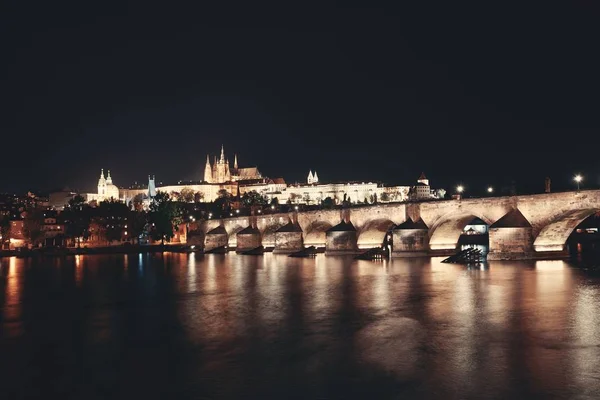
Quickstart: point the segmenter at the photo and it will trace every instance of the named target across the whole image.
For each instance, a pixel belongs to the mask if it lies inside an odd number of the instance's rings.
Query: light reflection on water
[[[263,256],[190,254],[81,256],[41,260],[9,258],[0,260],[0,375],[6,392],[14,397],[32,395],[30,387],[44,388],[46,395],[71,392],[82,398],[111,397],[238,398],[242,397],[279,398],[387,398],[410,397],[426,398],[595,397],[600,390],[600,276],[559,261],[489,262],[483,270],[440,262],[444,258],[396,259],[372,262],[320,255],[313,259],[297,259],[268,253]],[[82,371],[94,378],[82,379]]]

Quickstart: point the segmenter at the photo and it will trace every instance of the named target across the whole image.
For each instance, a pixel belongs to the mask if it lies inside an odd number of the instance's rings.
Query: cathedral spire
[[[204,181],[207,182],[211,183],[212,181],[212,170],[209,159],[209,155],[207,155],[206,163],[204,173]]]
[[[101,174],[100,179],[103,180],[105,179],[104,175],[103,168],[101,170]]]
[[[314,179],[312,172],[312,170],[309,170],[309,173],[307,178],[307,182],[308,184],[312,184]]]
[[[236,169],[237,171],[238,167],[237,154],[235,154],[234,157],[234,169]]]
[[[107,174],[106,180],[108,184],[112,184],[112,179],[110,173],[110,169],[109,171],[108,169]]]
[[[222,145],[221,153],[220,158],[220,163],[225,163],[224,146]]]
[[[313,175],[313,181],[314,183],[318,183],[319,179],[316,170]]]

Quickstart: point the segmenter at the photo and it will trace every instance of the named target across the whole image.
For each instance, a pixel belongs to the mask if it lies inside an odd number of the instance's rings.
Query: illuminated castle
[[[229,162],[225,157],[223,145],[222,147],[219,161],[215,156],[213,165],[211,166],[208,154],[207,157],[204,174],[204,181],[208,183],[221,183],[248,180],[261,179],[262,176],[256,167],[238,168],[237,154],[234,157],[234,161],[233,168],[230,169]]]

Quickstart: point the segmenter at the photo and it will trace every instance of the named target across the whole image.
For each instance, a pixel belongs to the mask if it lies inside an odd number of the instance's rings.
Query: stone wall
[[[228,235],[226,234],[207,234],[205,240],[205,245],[204,250],[207,251],[220,247],[229,245],[228,244]]]
[[[487,256],[488,260],[501,260],[524,259],[532,258],[533,254],[533,243],[532,228],[527,227],[509,228],[497,228],[491,227],[489,230],[489,252]]]
[[[295,252],[304,249],[303,236],[303,232],[275,232],[275,244],[274,253],[281,253],[283,254]]]
[[[424,255],[428,252],[429,248],[428,244],[429,240],[428,229],[397,229],[393,231],[393,247],[392,256],[399,257],[406,257]]]
[[[358,253],[357,238],[356,231],[331,231],[326,233],[326,254],[354,254]]]
[[[240,252],[243,251],[254,249],[262,245],[261,234],[257,231],[258,232],[247,233],[241,234],[243,233],[237,233],[237,244],[236,251]]]

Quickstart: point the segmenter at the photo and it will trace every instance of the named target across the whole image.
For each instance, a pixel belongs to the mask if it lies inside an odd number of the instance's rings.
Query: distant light
[[[189,218],[192,222],[194,220],[193,216],[189,216]]]
[[[462,185],[458,185],[456,189],[458,193],[462,193],[464,191],[464,187]]]
[[[580,175],[576,175],[574,178],[575,181],[579,183],[580,182],[582,181],[583,177]]]
[[[239,209],[236,209],[236,213],[240,214],[239,213]]]
[[[488,193],[492,193],[493,192],[493,188],[492,187],[488,187],[487,189]]]
[[[275,206],[273,205],[271,205],[271,209],[275,209]]]
[[[295,210],[298,210],[298,206],[295,206]]]
[[[259,208],[258,213],[261,213],[261,210]]]

